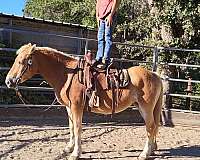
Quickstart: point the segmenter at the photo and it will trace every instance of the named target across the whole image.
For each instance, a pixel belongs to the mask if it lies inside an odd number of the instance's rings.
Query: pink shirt
[[[98,11],[98,13],[97,14],[100,19],[104,19],[111,11],[113,4],[113,0],[97,0],[98,2],[98,7],[97,5]]]

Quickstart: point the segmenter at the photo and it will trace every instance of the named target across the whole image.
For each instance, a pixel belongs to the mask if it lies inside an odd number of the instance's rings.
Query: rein
[[[30,102],[28,101],[24,98],[23,97],[21,93],[18,88],[19,87],[15,88],[16,95],[17,95],[24,105],[28,103]],[[29,107],[28,106],[28,108],[29,108]]]

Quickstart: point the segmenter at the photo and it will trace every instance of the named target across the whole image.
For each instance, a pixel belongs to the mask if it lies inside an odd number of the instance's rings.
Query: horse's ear
[[[33,53],[36,49],[36,44],[34,44],[31,49],[30,54],[34,54]]]
[[[30,43],[28,43],[28,46],[32,46],[32,44]]]

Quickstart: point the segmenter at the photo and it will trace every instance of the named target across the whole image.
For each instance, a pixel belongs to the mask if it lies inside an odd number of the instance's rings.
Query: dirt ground
[[[62,160],[66,159],[68,155],[61,154],[69,138],[69,129],[63,126],[49,125],[40,124],[39,122],[34,122],[24,123],[18,122],[18,123],[7,121],[0,121],[0,159],[3,160]],[[85,160],[101,159],[106,160],[136,160],[144,145],[146,137],[145,128],[144,126],[131,124],[117,125],[112,125],[98,124],[92,127],[84,126],[82,137],[82,147],[83,153],[80,159]],[[200,128],[177,126],[175,127],[160,127],[160,128],[157,140],[158,144],[158,151],[149,159],[154,159],[158,160],[162,159],[179,160],[184,160],[188,159],[195,160],[200,160]],[[46,128],[45,131],[41,129]]]

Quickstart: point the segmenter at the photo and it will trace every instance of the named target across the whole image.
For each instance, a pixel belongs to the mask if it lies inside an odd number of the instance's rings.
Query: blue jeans
[[[98,41],[98,48],[96,58],[97,61],[101,61],[103,59],[109,61],[110,61],[111,50],[112,44],[112,26],[114,25],[108,26],[107,27],[107,23],[106,20],[100,20],[100,23],[98,31],[98,37],[97,35]]]

